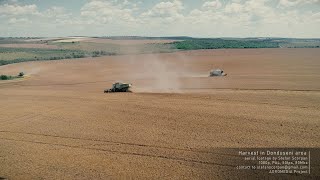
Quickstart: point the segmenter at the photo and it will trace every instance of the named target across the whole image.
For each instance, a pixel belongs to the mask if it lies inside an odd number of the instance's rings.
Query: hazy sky
[[[182,36],[205,37],[311,37],[320,38],[320,0],[130,0],[19,0],[0,0],[0,36],[44,36],[48,37],[81,35],[88,36],[113,36],[122,35],[129,36],[133,35],[144,36]]]

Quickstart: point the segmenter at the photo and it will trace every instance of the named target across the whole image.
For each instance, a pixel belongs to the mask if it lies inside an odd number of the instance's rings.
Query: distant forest
[[[189,40],[171,43],[173,44],[175,48],[185,50],[209,49],[218,49],[237,48],[278,48],[279,46],[279,42],[275,42],[271,40],[235,40],[215,39],[191,39],[193,40]]]

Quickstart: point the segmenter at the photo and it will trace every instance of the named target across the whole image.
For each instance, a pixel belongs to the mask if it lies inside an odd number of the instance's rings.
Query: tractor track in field
[[[237,157],[237,155],[228,154],[222,153],[218,153],[214,152],[206,151],[201,150],[192,148],[188,149],[184,148],[176,148],[172,147],[160,146],[151,145],[134,143],[125,142],[115,141],[105,140],[101,140],[89,138],[81,138],[66,136],[51,135],[45,134],[31,133],[21,132],[17,132],[0,130],[0,133],[20,134],[25,135],[33,135],[38,136],[49,137],[65,139],[79,140],[88,141],[98,142],[105,143],[120,144],[125,145],[143,147],[148,147],[164,149],[175,150],[191,152],[196,153],[216,154],[227,156],[232,156]]]
[[[32,114],[24,115],[26,114],[22,115],[21,115],[17,117],[13,118],[10,119],[5,121],[1,121],[0,124],[1,126],[10,125],[18,123],[22,121],[30,120],[37,117],[42,116],[43,116],[44,113],[33,113]],[[47,109],[49,110],[45,112],[45,113],[50,112],[52,112],[61,108],[57,107],[55,108]]]
[[[285,104],[287,105],[277,103],[263,102],[253,102],[240,100],[224,98],[216,98],[215,101],[220,102],[228,103],[230,102],[245,103],[252,104],[265,105],[269,105],[281,107],[286,107],[304,109],[312,109],[317,110],[320,108],[317,106],[313,106],[307,105],[301,106],[303,105],[297,106],[299,105],[291,105]],[[98,102],[102,103],[107,101],[103,99],[99,99],[95,98],[95,99],[83,97],[79,97],[63,96],[45,95],[47,96],[42,95],[41,97],[54,98],[63,98],[65,102],[66,100],[67,99],[74,100],[78,100],[91,101]],[[135,93],[133,94],[140,95],[159,95],[172,94],[176,94],[174,93],[148,93],[142,92],[144,93]],[[26,95],[16,94],[15,96],[25,97],[38,98],[38,96],[32,95]],[[182,93],[185,95],[196,95],[193,93]],[[113,101],[117,101],[115,100],[108,99],[108,102]],[[196,97],[187,97],[190,98],[198,98]],[[206,93],[203,94],[206,95]]]
[[[125,151],[108,149],[92,147],[83,147],[83,145],[71,145],[59,143],[51,143],[43,141],[27,140],[12,138],[1,137],[0,139],[9,141],[22,142],[38,144],[49,145],[59,146],[63,147],[72,148],[84,149],[98,151],[113,153],[117,154],[130,155],[141,156],[145,157],[158,158],[170,160],[181,161],[192,163],[196,163],[209,165],[220,166],[232,167],[236,167],[235,165],[219,163],[208,161],[176,156],[174,155],[168,155],[160,152],[161,150],[184,151],[188,153],[192,153],[192,155],[206,154],[210,154],[215,156],[220,155],[232,157],[236,158],[238,156],[236,155],[222,153],[218,153],[212,152],[193,149],[176,148],[161,146],[157,146],[142,144],[130,143],[114,141],[102,140],[91,139],[81,138],[69,137],[49,135],[43,134],[29,133],[25,133],[6,131],[0,131],[0,133],[22,134],[25,135],[32,135],[58,138],[75,140],[86,141],[98,142],[105,143],[110,143],[114,145],[122,145],[146,148],[145,152],[139,152]],[[148,153],[147,150],[150,149],[154,149],[158,150],[159,154],[153,153]],[[97,144],[99,145],[105,145],[107,144]],[[90,145],[95,146],[96,144]]]
[[[37,85],[31,84],[22,84],[19,82],[23,82],[21,81],[17,82],[7,82],[3,84],[9,84],[14,86],[31,87],[39,87],[56,86],[71,86],[78,85],[89,84],[100,83],[104,83],[108,81],[93,81],[87,82],[71,83],[60,83],[44,84],[35,84]]]
[[[271,88],[267,89],[263,88],[239,88],[221,88],[217,87],[213,88],[205,87],[201,88],[197,87],[198,88],[183,88],[180,90],[223,90],[242,91],[272,91],[291,92],[320,92],[320,89],[285,89]],[[1,84],[4,85],[9,84],[14,86],[31,87],[39,87],[58,86],[71,86],[88,84],[103,83],[109,82],[104,80],[105,81],[91,81],[87,82],[67,83],[62,83],[42,84],[22,84],[20,83],[24,81],[12,82],[8,82]]]
[[[72,139],[83,140],[88,140],[93,141],[113,143],[129,145],[134,146],[140,146],[152,148],[160,148],[181,151],[186,151],[194,153],[199,154],[207,153],[216,156],[216,157],[220,155],[227,156],[229,160],[233,161],[231,164],[207,161],[183,157],[179,157],[172,155],[166,155],[159,153],[160,155],[153,153],[149,153],[130,152],[115,150],[99,148],[91,147],[85,147],[77,145],[69,145],[58,143],[51,143],[39,141],[24,140],[20,140],[11,138],[0,138],[2,140],[12,141],[17,142],[30,143],[43,145],[58,146],[68,148],[82,149],[87,150],[98,151],[108,153],[135,156],[153,158],[158,158],[167,160],[178,161],[188,163],[193,163],[212,166],[217,166],[231,168],[236,168],[238,165],[234,165],[234,160],[239,156],[228,154],[211,152],[192,149],[173,148],[169,147],[158,146],[146,145],[142,144],[128,143],[109,141],[96,140],[90,139],[59,136],[31,133],[19,133],[22,134],[28,134],[40,136],[47,136],[52,137]],[[19,132],[0,131],[0,133],[17,133]],[[293,177],[297,175],[294,174],[288,174],[289,177]],[[102,144],[91,144],[91,146],[100,145]],[[253,172],[253,174],[259,174],[259,172]],[[313,167],[319,167],[317,164]]]

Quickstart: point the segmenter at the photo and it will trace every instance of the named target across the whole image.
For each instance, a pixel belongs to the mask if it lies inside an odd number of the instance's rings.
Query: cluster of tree
[[[11,76],[5,75],[1,75],[0,78],[0,80],[9,80],[14,78]]]
[[[174,48],[185,50],[207,49],[218,49],[237,48],[278,48],[280,44],[271,40],[235,40],[215,39],[191,39],[193,40],[189,40],[177,42],[173,42]]]
[[[102,38],[116,40],[186,40],[193,39],[192,37],[184,36],[176,36],[160,37],[154,37],[138,36],[106,36],[104,37],[93,37],[96,38]]]
[[[93,51],[91,54],[92,57],[107,56],[112,56],[117,54],[113,52],[99,51]]]
[[[0,75],[0,80],[11,80],[17,78],[21,78],[25,75],[23,74],[25,73],[21,72],[16,76],[2,75]]]

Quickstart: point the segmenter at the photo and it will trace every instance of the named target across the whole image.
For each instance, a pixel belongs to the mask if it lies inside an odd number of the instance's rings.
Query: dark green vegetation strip
[[[276,48],[280,47],[278,42],[274,42],[270,40],[235,40],[215,39],[196,39],[192,40],[189,40],[178,42],[171,43],[178,49],[185,50],[207,49],[218,49],[237,48]]]
[[[207,38],[201,38],[199,39],[193,38],[191,39],[187,39],[184,41],[179,41],[171,43],[176,49],[183,50],[187,50],[210,49],[225,49],[232,48],[236,49],[249,48],[320,48],[320,39],[301,39],[279,38],[219,38],[215,39]]]
[[[23,78],[23,76],[18,76],[20,75],[16,76],[2,75],[0,75],[0,80],[12,80],[18,78]]]

